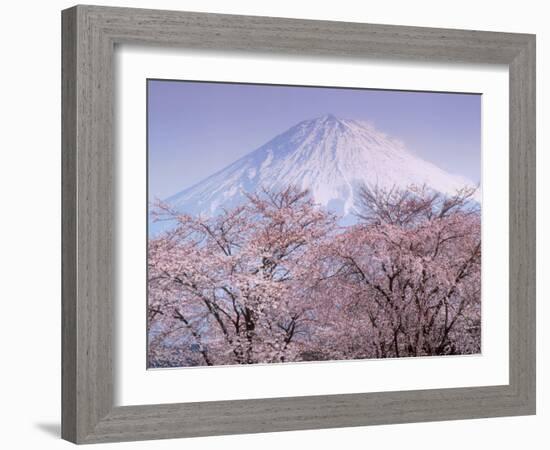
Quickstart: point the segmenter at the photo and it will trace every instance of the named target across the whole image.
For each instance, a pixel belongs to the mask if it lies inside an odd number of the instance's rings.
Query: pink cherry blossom
[[[181,214],[161,202],[155,206],[155,217],[176,219],[177,227],[148,241],[148,295],[149,365],[154,367],[173,366],[268,363],[296,361],[396,357],[478,353],[480,349],[480,267],[481,261],[480,214],[471,189],[463,189],[451,197],[443,197],[422,187],[411,186],[408,190],[361,189],[357,224],[346,227],[339,226],[337,217],[314,203],[307,192],[291,187],[276,192],[266,191],[248,195],[246,203],[212,218],[197,217]]]

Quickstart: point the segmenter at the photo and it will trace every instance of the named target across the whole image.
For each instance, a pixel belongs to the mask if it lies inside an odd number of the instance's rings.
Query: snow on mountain
[[[353,216],[357,187],[363,183],[370,186],[406,188],[412,184],[425,185],[431,189],[446,194],[454,194],[457,189],[474,183],[464,177],[451,174],[409,152],[402,143],[377,130],[367,122],[337,118],[330,114],[318,118],[301,122],[230,165],[193,186],[170,197],[166,201],[180,211],[192,214],[214,215],[224,208],[235,206],[244,200],[244,193],[256,191],[264,187],[271,190],[293,185],[309,190],[316,202],[345,217]]]

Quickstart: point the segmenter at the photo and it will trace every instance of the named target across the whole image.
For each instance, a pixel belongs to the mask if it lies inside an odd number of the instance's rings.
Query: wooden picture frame
[[[535,406],[535,35],[365,24],[89,6],[76,6],[62,12],[62,175],[62,237],[62,438],[77,443],[87,443],[248,433],[534,414]],[[113,78],[113,56],[115,45],[127,43],[198,49],[253,51],[269,54],[319,55],[328,57],[381,58],[508,65],[509,71],[510,215],[509,384],[496,386],[225,401],[115,407],[113,391],[113,331],[115,264],[113,259],[115,199],[114,195]]]

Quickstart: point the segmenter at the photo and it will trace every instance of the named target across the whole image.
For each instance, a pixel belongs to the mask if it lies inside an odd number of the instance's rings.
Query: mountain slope
[[[452,175],[407,151],[401,143],[378,131],[368,123],[337,118],[330,114],[313,120],[303,121],[232,164],[195,185],[165,200],[180,211],[193,214],[215,215],[220,209],[234,206],[243,201],[245,192],[253,192],[262,188],[275,189],[293,185],[309,190],[316,202],[345,217],[352,215],[358,186],[363,183],[371,186],[407,188],[410,184],[425,185],[435,191],[452,195],[458,188],[474,184],[464,177]]]

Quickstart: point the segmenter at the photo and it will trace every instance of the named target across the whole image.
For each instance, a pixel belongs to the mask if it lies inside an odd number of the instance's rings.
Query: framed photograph
[[[534,35],[87,6],[76,6],[63,12],[63,299],[62,436],[77,444],[535,414],[535,39]]]

